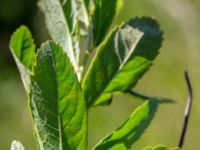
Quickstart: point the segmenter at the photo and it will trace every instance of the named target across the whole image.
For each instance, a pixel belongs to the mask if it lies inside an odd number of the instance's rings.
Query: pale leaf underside
[[[89,25],[89,20],[87,11],[83,0],[53,0],[39,0],[39,5],[42,11],[44,12],[47,26],[50,34],[52,38],[55,42],[59,43],[66,52],[77,74],[79,79],[81,78],[81,70],[79,66],[79,57],[80,53],[79,40],[79,35],[78,31],[80,27],[78,22],[82,22],[87,28]]]
[[[72,41],[73,49],[74,49],[74,53],[77,64],[79,63],[80,47],[79,48],[80,43],[79,38],[80,38],[79,31],[81,27],[80,24],[80,22],[85,25],[85,27],[86,29],[89,25],[89,20],[87,11],[84,4],[83,0],[69,0],[65,1],[65,0],[61,2],[63,11],[68,24],[69,29]]]
[[[75,69],[76,70],[78,70],[78,65],[76,61],[76,58],[73,47],[72,38],[71,38],[69,26],[67,20],[66,21],[64,10],[63,10],[61,2],[58,0],[40,0],[39,3],[39,5],[41,9],[44,13],[47,26],[48,29],[51,36],[54,41],[60,44],[63,49],[67,54],[69,58]]]

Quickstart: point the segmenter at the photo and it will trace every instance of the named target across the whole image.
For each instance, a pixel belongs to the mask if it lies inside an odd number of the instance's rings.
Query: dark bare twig
[[[193,95],[191,83],[187,72],[186,70],[184,73],[187,86],[189,95],[188,98],[187,104],[185,110],[184,118],[184,122],[181,134],[179,141],[179,145],[177,145],[181,148],[182,148],[184,141],[184,139],[186,132],[188,124],[190,113],[193,99]]]

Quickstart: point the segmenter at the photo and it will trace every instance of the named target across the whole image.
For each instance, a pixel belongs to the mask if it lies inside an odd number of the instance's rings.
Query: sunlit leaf
[[[151,66],[152,62],[157,55],[162,41],[162,34],[157,23],[154,19],[145,17],[143,18],[137,18],[128,22],[117,28],[113,30],[104,42],[98,47],[97,52],[83,80],[82,87],[84,91],[87,98],[87,106],[108,104],[111,101],[113,92],[124,91],[130,89],[135,86],[137,82],[142,76],[149,68]]]
[[[16,30],[16,31],[13,35],[10,42],[10,48],[13,56],[15,60],[21,75],[22,80],[25,87],[26,91],[29,91],[29,87],[30,81],[29,76],[32,71],[32,67],[35,61],[35,45],[32,38],[31,34],[26,26],[21,26],[20,28]]]
[[[37,56],[36,65],[34,68],[34,75],[31,76],[31,84],[30,101],[29,103],[33,119],[35,132],[37,137],[40,149],[48,150],[52,149],[53,150],[63,149],[72,150],[85,150],[86,146],[86,135],[87,131],[86,123],[87,125],[86,117],[85,104],[84,97],[79,84],[76,74],[73,69],[67,56],[60,47],[52,42],[47,42],[42,45],[38,52]]]
[[[131,148],[131,145],[139,139],[142,134],[148,126],[153,118],[157,109],[158,103],[156,100],[153,99],[145,102],[144,103],[144,104],[140,106],[136,109],[125,123],[119,128],[115,130],[103,139],[95,146],[94,150],[112,150],[116,149],[116,150],[121,148],[122,150]]]

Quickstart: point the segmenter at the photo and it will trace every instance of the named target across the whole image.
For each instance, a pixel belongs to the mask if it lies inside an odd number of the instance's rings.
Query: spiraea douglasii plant
[[[159,52],[163,39],[163,33],[160,29],[158,22],[154,18],[148,17],[138,17],[125,22],[111,29],[110,28],[112,22],[120,10],[123,4],[123,0],[39,0],[38,5],[44,14],[47,27],[52,39],[42,44],[37,50],[28,27],[22,26],[11,37],[10,48],[20,73],[26,91],[33,124],[34,132],[39,150],[87,150],[88,115],[89,111],[94,107],[102,106],[111,104],[113,94],[117,93],[128,94],[136,98],[138,97],[143,100],[143,104],[137,108],[119,128],[111,132],[94,146],[92,150],[127,150],[133,148],[132,144],[137,141],[148,126],[153,118],[160,103],[166,103],[172,101],[162,98],[145,96],[132,90],[144,74],[150,68]],[[143,150],[169,150],[165,145],[159,145],[154,147],[147,147]],[[19,142],[14,141],[11,146],[12,149],[19,150],[24,150],[23,146]]]

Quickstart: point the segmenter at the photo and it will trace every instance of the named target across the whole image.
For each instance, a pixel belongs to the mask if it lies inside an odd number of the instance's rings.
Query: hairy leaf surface
[[[100,105],[109,103],[112,98],[112,93],[119,91],[125,91],[132,88],[142,76],[149,68],[151,66],[152,62],[158,53],[158,49],[160,48],[162,40],[162,33],[159,28],[159,26],[155,20],[151,18],[147,18],[137,18],[128,22],[117,28],[113,30],[104,42],[100,45],[94,58],[83,80],[82,87],[88,100],[87,105],[89,107],[92,105]]]
[[[29,87],[30,81],[29,76],[32,71],[32,67],[35,61],[35,45],[32,38],[31,34],[27,27],[23,26],[21,26],[21,27],[17,29],[15,33],[13,35],[10,42],[10,48],[13,56],[16,62],[18,68],[20,72],[23,83],[25,87],[26,91],[29,91]]]
[[[93,30],[94,45],[96,46],[99,45],[104,38],[115,16],[116,16],[120,9],[123,3],[123,1],[121,0],[94,0],[94,11],[92,16]]]
[[[167,148],[167,146],[163,145],[158,145],[154,147],[149,146],[143,149],[144,150],[182,150],[179,148]]]
[[[67,53],[72,63],[74,68],[77,73],[79,79],[80,79],[80,75],[79,60],[80,51],[79,44],[79,22],[81,22],[86,26],[84,27],[88,27],[89,23],[88,13],[87,12],[86,7],[83,0],[40,0],[39,3],[40,8],[41,8],[45,15],[46,21],[47,26],[51,36],[54,41],[59,43],[62,47]]]
[[[145,102],[144,103],[144,104],[138,107],[124,124],[119,128],[114,131],[108,135],[95,146],[94,150],[105,150],[110,149],[108,150],[120,149],[125,150],[131,148],[131,145],[136,141],[137,141],[148,126],[153,118],[157,109],[158,103],[156,100],[153,99]]]
[[[84,0],[76,0],[77,2],[76,1],[77,4],[78,18],[79,21],[83,23],[84,23],[84,24],[87,28],[89,25],[89,18],[87,10],[86,9],[88,8],[86,8],[88,4],[86,5],[85,6]]]
[[[79,45],[79,39],[80,33],[79,33],[80,28],[79,23],[80,22],[85,25],[85,27],[86,29],[89,25],[89,20],[87,11],[83,0],[68,0],[66,1],[64,0],[60,3],[62,3],[62,7],[69,27],[70,33],[72,39],[73,49],[74,47],[75,58],[78,65],[79,61],[80,50]]]
[[[88,26],[89,24],[89,20],[85,4],[84,5],[84,0],[61,0],[61,4],[63,8],[64,13],[66,17],[67,21],[69,25],[70,31],[74,31],[77,25],[76,25],[78,22],[79,21],[85,24],[85,26]]]
[[[39,0],[39,5],[45,16],[47,27],[51,36],[54,41],[59,43],[66,52],[69,58],[75,69],[76,70],[78,70],[75,53],[73,47],[72,39],[70,35],[69,24],[66,19],[64,11],[62,6],[61,1],[57,0]]]
[[[47,42],[42,45],[38,52],[36,63],[34,70],[34,74],[31,78],[31,82],[30,105],[31,110],[34,124],[35,133],[39,143],[40,149],[49,150],[85,150],[86,146],[86,129],[87,131],[86,122],[86,118],[85,103],[83,93],[81,90],[76,74],[73,69],[67,56],[60,47],[52,42]]]
[[[11,145],[11,150],[25,150],[22,144],[18,141],[13,141]]]

